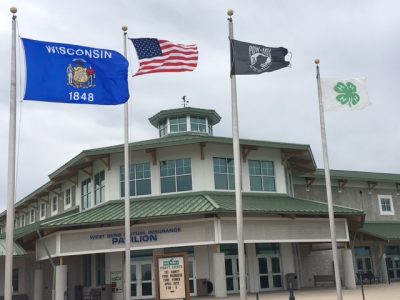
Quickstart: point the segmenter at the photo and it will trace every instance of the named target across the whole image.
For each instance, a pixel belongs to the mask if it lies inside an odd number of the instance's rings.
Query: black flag
[[[270,72],[289,66],[291,62],[285,61],[285,57],[288,53],[288,49],[281,47],[277,48],[267,47],[266,46],[248,43],[231,39],[231,75],[245,75],[258,74],[266,72]]]

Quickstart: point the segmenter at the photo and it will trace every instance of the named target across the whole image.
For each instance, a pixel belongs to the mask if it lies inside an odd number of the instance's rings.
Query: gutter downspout
[[[52,267],[53,272],[52,277],[52,299],[54,300],[55,298],[55,279],[56,281],[55,274],[55,265],[52,257],[51,256],[49,251],[44,241],[42,236],[41,236],[39,228],[37,229],[37,233],[39,237],[40,241],[42,244],[49,259]]]

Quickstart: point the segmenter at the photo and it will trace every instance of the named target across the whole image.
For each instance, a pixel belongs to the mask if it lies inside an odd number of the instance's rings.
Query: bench
[[[324,284],[335,285],[335,276],[333,275],[314,275],[314,287],[317,287],[318,284],[322,283]]]

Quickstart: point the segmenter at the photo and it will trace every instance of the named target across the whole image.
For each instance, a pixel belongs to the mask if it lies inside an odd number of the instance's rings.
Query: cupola
[[[219,122],[221,118],[214,110],[186,107],[177,109],[163,110],[158,113],[149,119],[150,123],[154,126],[159,129],[159,136],[163,137],[175,134],[189,132],[213,136],[213,126]]]

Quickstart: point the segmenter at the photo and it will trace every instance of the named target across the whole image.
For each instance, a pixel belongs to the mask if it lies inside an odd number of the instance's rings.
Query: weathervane
[[[187,107],[186,106],[189,102],[190,101],[186,100],[186,96],[184,96],[180,99],[182,99],[182,103],[183,107]]]

